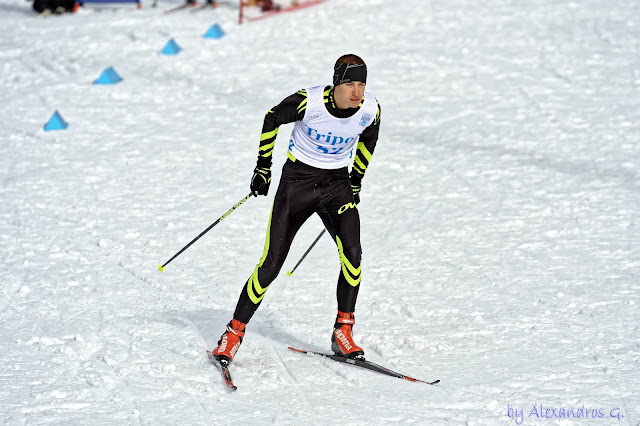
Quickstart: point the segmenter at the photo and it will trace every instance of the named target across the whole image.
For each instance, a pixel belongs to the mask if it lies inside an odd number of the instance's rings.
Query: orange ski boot
[[[338,313],[331,340],[332,344],[331,346],[334,353],[338,355],[343,355],[349,358],[364,357],[364,350],[354,343],[352,332],[352,328],[355,322],[353,312],[349,313],[338,311]]]
[[[245,332],[246,323],[243,323],[233,318],[227,326],[225,331],[218,342],[218,346],[212,352],[213,356],[219,361],[224,362],[227,364],[232,362],[234,357],[242,342]]]

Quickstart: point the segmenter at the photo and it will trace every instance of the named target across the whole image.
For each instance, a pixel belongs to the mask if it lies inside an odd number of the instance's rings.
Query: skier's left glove
[[[251,193],[255,196],[262,195],[266,196],[268,192],[270,184],[271,178],[271,173],[270,168],[261,167],[257,166],[254,170],[250,186]]]
[[[354,201],[357,205],[360,201],[360,197],[359,194],[363,185],[361,183],[363,175],[360,174],[352,171],[351,176],[350,174],[351,188],[353,193],[354,199]]]

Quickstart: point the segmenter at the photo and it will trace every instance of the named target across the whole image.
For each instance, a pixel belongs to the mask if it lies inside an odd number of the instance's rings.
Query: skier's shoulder
[[[365,91],[364,96],[365,99],[368,99],[372,101],[375,105],[379,106],[379,102],[377,98],[371,92],[367,91]]]
[[[379,114],[380,112],[380,105],[378,100],[377,99],[371,92],[365,91],[364,96],[363,109],[367,109],[367,112],[372,112],[375,114]]]
[[[312,98],[313,96],[322,95],[322,93],[324,93],[326,86],[312,86],[314,87],[309,87],[302,90],[308,98]]]
[[[308,95],[306,89],[301,89],[283,99],[279,105],[276,108],[281,111],[287,109],[297,110],[306,103]]]

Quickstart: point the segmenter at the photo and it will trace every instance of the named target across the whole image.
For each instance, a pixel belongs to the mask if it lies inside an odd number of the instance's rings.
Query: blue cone
[[[179,53],[182,50],[180,46],[176,43],[174,39],[170,39],[164,47],[160,53],[166,55],[175,55]]]
[[[113,67],[109,67],[104,70],[100,76],[92,84],[99,84],[103,85],[114,84],[122,80],[122,77],[117,73]]]
[[[222,29],[220,25],[217,23],[213,25],[212,25],[203,36],[204,38],[208,38],[219,39],[225,35],[225,33]]]
[[[58,130],[62,130],[68,128],[68,124],[62,117],[57,110],[53,114],[49,120],[44,126],[44,131]]]

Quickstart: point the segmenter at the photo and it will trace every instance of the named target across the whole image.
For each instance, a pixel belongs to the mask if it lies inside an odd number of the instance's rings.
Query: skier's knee
[[[361,262],[362,252],[360,246],[348,246],[343,248],[343,254],[347,259],[353,266],[358,267]]]

